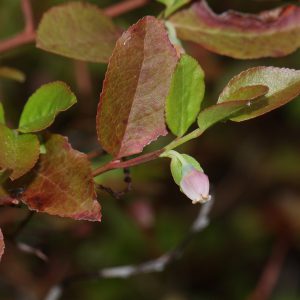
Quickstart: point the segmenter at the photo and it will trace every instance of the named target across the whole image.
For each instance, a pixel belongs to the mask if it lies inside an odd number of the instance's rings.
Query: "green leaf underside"
[[[4,250],[5,248],[3,235],[1,229],[0,230],[0,262],[1,260],[1,259],[4,253]]]
[[[165,17],[167,17],[186,4],[192,1],[190,0],[156,0],[159,2],[165,5],[166,7],[165,14],[164,12]]]
[[[175,156],[173,156],[171,162],[170,169],[171,167],[171,173],[176,184],[179,186],[182,178],[182,164],[179,159]],[[197,170],[199,171],[203,171],[203,170],[197,160],[190,156],[185,154],[180,154],[183,158]]]
[[[252,106],[254,102],[248,100],[244,100],[242,101],[230,101],[222,103],[217,104],[209,107],[200,112],[199,116],[198,117],[198,125],[201,130],[204,131],[206,130],[213,125],[221,121],[224,121],[231,118],[249,107],[249,105]]]
[[[24,82],[26,77],[25,78],[25,74],[21,71],[17,69],[9,67],[5,67],[3,66],[1,67],[0,68],[0,77],[13,80],[20,82]]]
[[[178,59],[176,51],[169,40],[163,23],[155,18],[148,16],[140,20],[126,31],[117,42],[108,66],[99,103],[97,117],[97,130],[99,142],[107,152],[118,158],[139,153],[143,150],[144,146],[161,136],[167,134],[165,122],[165,102],[169,89],[172,75],[176,66]]]
[[[212,11],[204,0],[196,2],[189,7],[174,14],[170,19],[177,30],[178,37],[184,40],[192,41],[198,43],[209,50],[221,54],[240,59],[250,59],[264,57],[274,57],[283,56],[293,52],[300,47],[300,7],[293,5],[285,6],[271,10],[262,12],[256,15],[239,13],[240,12],[230,11],[217,15]]]
[[[18,133],[8,128],[4,125],[0,123],[0,166],[2,169],[13,170],[9,177],[14,180],[22,176],[28,172],[33,168],[37,161],[39,157],[39,143],[38,139],[36,135],[30,134],[18,135]]]
[[[116,41],[120,35],[120,31],[114,24],[111,19],[107,16],[96,6],[88,3],[76,2],[72,2],[54,7],[45,13],[38,27],[37,34],[37,47],[47,51],[71,58],[92,62],[98,62],[107,63],[112,52]]]
[[[0,101],[0,124],[5,124],[5,113],[4,108],[2,103]]]
[[[235,121],[244,121],[259,116],[275,109],[287,103],[292,100],[300,94],[300,71],[285,68],[267,67],[256,67],[247,70],[232,78],[221,94],[218,100],[218,103],[224,103],[231,100],[231,95],[235,93],[242,88],[253,85],[263,85],[268,87],[269,91],[263,96],[256,100],[254,104],[247,108],[238,116],[231,119]]]
[[[187,55],[183,55],[177,65],[174,73],[172,79],[170,91],[166,103],[166,118],[167,124],[174,135],[179,136],[184,135],[193,122],[194,123],[200,110],[200,108],[204,95],[205,90],[204,77],[204,73],[196,60]]]
[[[29,185],[23,195],[22,200],[33,210],[63,217],[67,217],[79,220],[101,221],[101,209],[99,204],[96,199],[95,188],[90,164],[86,155],[75,150],[71,146],[65,137],[56,134],[50,136],[45,144],[47,154],[41,154],[39,163],[34,170],[35,176],[33,180]]]
[[[20,118],[18,131],[25,133],[41,131],[49,126],[53,123],[56,116],[59,112],[64,111],[71,107],[71,106],[77,102],[76,96],[72,93],[70,89],[65,83],[57,81],[43,85],[29,98],[24,108]]]
[[[249,100],[253,100],[258,98],[267,94],[269,90],[269,87],[265,85],[246,85],[248,86],[243,86],[239,88],[236,90],[231,90],[226,96],[226,101],[224,97],[222,100],[224,100],[221,102],[228,101],[232,101]]]

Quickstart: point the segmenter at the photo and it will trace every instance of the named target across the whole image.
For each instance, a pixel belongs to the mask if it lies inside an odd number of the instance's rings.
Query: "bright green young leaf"
[[[204,77],[204,72],[196,60],[187,55],[182,55],[173,75],[169,94],[166,103],[166,118],[167,124],[174,135],[179,136],[184,135],[193,122],[194,123],[200,110],[201,103],[203,99],[205,90]]]
[[[57,81],[43,85],[29,98],[23,110],[19,123],[19,131],[24,133],[41,131],[46,128],[52,124],[56,116],[59,112],[64,111],[71,107],[71,106],[77,102],[76,96],[72,93],[70,89],[65,83]]]
[[[120,32],[111,19],[107,16],[95,5],[84,2],[70,2],[54,7],[45,13],[38,27],[37,34],[37,47],[47,51],[71,58],[92,62],[100,62],[107,63],[110,56],[114,48],[116,40],[119,38]]]
[[[25,74],[21,71],[17,69],[9,67],[2,66],[1,68],[0,66],[0,77],[13,80],[20,82],[24,82],[26,77],[25,78]]]
[[[9,177],[14,180],[22,176],[28,172],[33,168],[37,161],[39,157],[39,142],[37,136],[32,134],[23,134],[19,135],[16,131],[10,129],[4,125],[0,124],[0,168],[8,170],[13,170]]]
[[[243,72],[231,79],[219,97],[218,103],[225,103],[232,100],[232,99],[237,93],[245,88],[255,85],[263,85],[269,88],[268,92],[263,96],[257,99],[254,104],[245,109],[242,114],[231,119],[235,121],[244,121],[259,116],[275,109],[289,102],[300,94],[300,71],[285,68],[267,67],[254,67]]]
[[[3,106],[3,105],[0,101],[0,124],[5,124],[5,114]]]
[[[192,1],[190,0],[156,0],[159,2],[165,5],[166,7],[166,9],[164,13],[165,17],[167,17],[173,13],[181,7],[190,2]]]
[[[200,112],[199,116],[198,117],[198,125],[201,130],[204,131],[213,125],[221,121],[224,121],[231,118],[237,116],[235,115],[248,107],[253,105],[251,100],[244,100],[242,101],[230,101],[222,103],[217,104],[209,107]]]

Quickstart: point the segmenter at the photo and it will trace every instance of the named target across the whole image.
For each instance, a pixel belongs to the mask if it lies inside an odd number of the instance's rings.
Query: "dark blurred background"
[[[65,291],[62,299],[107,300],[131,299],[160,300],[228,300],[249,299],[259,285],[271,282],[272,292],[268,300],[300,300],[300,99],[296,99],[284,107],[256,119],[241,123],[229,122],[215,126],[198,139],[183,146],[179,150],[197,158],[210,178],[215,203],[212,213],[210,226],[198,235],[188,247],[182,258],[172,264],[162,273],[135,276],[129,279],[109,279],[83,281],[73,285]],[[7,241],[6,252],[0,265],[0,300],[40,299],[52,285],[71,274],[126,264],[135,264],[157,257],[176,246],[186,234],[199,210],[180,191],[170,175],[169,160],[158,160],[131,169],[133,190],[118,201],[104,192],[100,192],[103,216],[102,223],[80,222],[37,213],[19,236],[19,241],[37,247],[47,254],[49,261],[44,262],[35,257],[21,252]],[[7,120],[11,126],[15,126],[24,103],[34,90],[44,83],[56,80],[62,80],[69,84],[80,100],[77,105],[57,118],[51,130],[68,136],[74,148],[86,152],[98,149],[95,128],[96,109],[106,66],[101,64],[87,64],[41,51],[32,45],[27,45],[0,56],[0,65],[18,68],[26,74],[26,81],[22,83],[0,79],[0,97],[5,107]],[[207,105],[216,102],[218,95],[232,76],[250,67],[259,65],[287,67],[300,70],[300,50],[291,55],[281,58],[253,60],[236,60],[213,54],[194,44],[185,43],[187,52],[197,59],[205,71],[207,88],[205,97]],[[4,39],[22,30],[23,20],[19,0],[0,0],[0,38]],[[217,13],[230,9],[253,13],[281,5],[288,1],[215,0],[208,2]],[[27,209],[7,208],[1,207],[0,212],[0,224],[5,234],[11,232],[27,213]],[[144,15],[157,15],[163,7],[154,1],[148,5],[115,19],[119,25],[126,28]],[[99,183],[121,191],[125,186],[122,169],[106,173],[98,178]],[[53,0],[31,0],[36,22],[49,7],[68,1]],[[94,0],[90,1],[103,8],[118,1]],[[168,137],[149,146],[148,150],[158,148],[172,138]],[[104,155],[94,166],[110,158]]]

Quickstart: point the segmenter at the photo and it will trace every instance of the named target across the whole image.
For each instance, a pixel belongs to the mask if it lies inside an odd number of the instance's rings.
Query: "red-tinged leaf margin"
[[[121,37],[118,41],[109,62],[98,107],[97,118],[97,131],[99,142],[107,152],[118,158],[140,153],[144,147],[159,137],[167,134],[165,119],[165,100],[169,91],[172,76],[179,58],[174,47],[171,43],[163,23],[152,16],[146,16],[130,27]]]
[[[201,0],[196,2],[189,7],[176,13],[170,18],[170,22],[176,27],[178,38],[195,42],[200,44],[207,49],[213,52],[239,59],[251,59],[265,57],[278,57],[290,54],[300,47],[300,7],[293,5],[289,5],[262,12],[258,14],[249,14],[232,11],[228,11],[218,15],[213,12],[205,0]]]
[[[90,164],[86,155],[78,151],[73,149],[66,138],[57,134],[51,134],[48,138],[45,144],[46,154],[41,154],[39,164],[34,170],[35,176],[32,181],[27,187],[22,197],[22,201],[29,206],[30,210],[35,210],[39,212],[44,212],[53,215],[72,218],[78,220],[101,221],[101,208],[96,199],[95,187]]]
[[[295,98],[300,95],[300,70],[297,70],[285,68],[271,67],[260,66],[248,69],[233,77],[225,87],[219,97],[218,103],[224,103],[231,100],[231,95],[236,92],[246,87],[262,85],[267,86],[269,89],[267,93],[256,100],[254,104],[245,109],[242,114],[237,117],[232,118],[231,120],[239,122],[254,118],[260,116],[269,112],[286,104]]]
[[[2,232],[1,228],[0,231],[0,262],[4,253],[5,248],[4,239]]]

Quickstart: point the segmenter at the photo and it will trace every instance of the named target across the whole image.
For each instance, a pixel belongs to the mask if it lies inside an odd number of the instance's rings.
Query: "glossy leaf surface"
[[[169,128],[175,136],[180,136],[184,135],[193,122],[194,123],[200,110],[201,103],[203,99],[205,90],[204,77],[204,72],[196,60],[187,55],[183,55],[180,60],[173,75],[170,91],[167,98],[166,107],[166,120]]]
[[[19,131],[24,133],[41,131],[49,126],[53,123],[55,118],[58,113],[66,110],[77,102],[76,96],[72,93],[69,87],[63,82],[58,81],[43,85],[29,98],[24,108],[20,118],[19,125]]]

